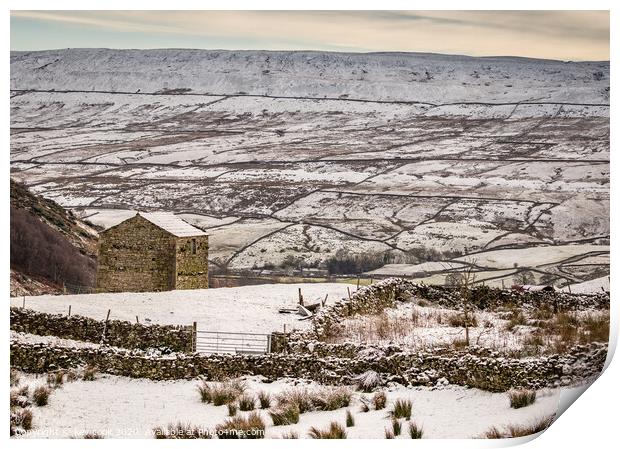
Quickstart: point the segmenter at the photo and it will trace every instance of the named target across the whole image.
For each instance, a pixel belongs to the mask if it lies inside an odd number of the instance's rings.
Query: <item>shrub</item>
[[[44,406],[48,404],[49,397],[50,393],[50,389],[45,386],[39,386],[34,390],[33,395],[33,400],[36,406]]]
[[[395,436],[394,435],[393,430],[389,428],[385,428],[385,439],[394,439]]]
[[[367,393],[371,392],[380,385],[381,385],[382,381],[381,377],[376,371],[369,370],[354,378],[356,382],[358,389],[362,391]]]
[[[183,423],[179,422],[175,424],[168,424],[167,428],[157,427],[153,428],[155,439],[208,439],[212,437],[211,433],[208,430],[193,426],[188,423]]]
[[[288,407],[278,411],[273,411],[269,412],[271,418],[274,426],[286,425],[295,424],[299,422],[299,416],[300,412],[296,404],[293,404],[288,406]]]
[[[410,400],[397,399],[394,403],[393,408],[390,413],[393,418],[397,419],[401,418],[410,419],[411,415],[412,408],[412,404]]]
[[[374,407],[375,410],[380,410],[385,408],[387,402],[387,398],[385,392],[381,391],[376,393],[375,394],[372,399],[372,403]]]
[[[401,434],[402,427],[401,423],[398,419],[394,418],[392,418],[392,423],[391,421],[392,427],[393,435],[398,436]]]
[[[14,388],[10,390],[10,407],[26,407],[32,404],[28,396],[28,391],[29,389],[27,385],[20,388]]]
[[[232,402],[227,404],[228,411],[228,415],[231,416],[235,416],[237,413],[237,405],[234,403]]]
[[[315,427],[310,427],[308,434],[311,438],[316,439],[346,439],[347,435],[344,427],[336,422],[331,422],[328,430],[321,430]]]
[[[78,379],[78,375],[76,371],[74,370],[69,370],[67,373],[67,382],[73,382],[77,380]]]
[[[409,424],[408,428],[411,439],[422,439],[423,437],[423,429],[413,422],[409,422]]]
[[[258,399],[260,406],[261,409],[266,409],[270,408],[271,404],[271,398],[270,394],[264,391],[260,391],[258,395]]]
[[[346,413],[346,427],[353,427],[355,424],[354,418],[350,410],[347,410]]]
[[[222,424],[216,426],[216,431],[219,439],[259,439],[264,437],[265,424],[258,412],[252,412],[245,417],[237,416],[228,419]]]
[[[84,381],[94,381],[97,370],[96,366],[91,365],[87,365],[84,369],[83,375],[82,377]]]
[[[508,392],[510,403],[510,407],[516,409],[520,408],[525,407],[534,403],[536,399],[536,391],[532,390],[522,389],[512,390]]]

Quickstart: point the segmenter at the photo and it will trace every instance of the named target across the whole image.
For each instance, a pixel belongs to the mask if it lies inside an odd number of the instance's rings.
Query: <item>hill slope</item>
[[[82,213],[103,226],[114,225],[135,209],[173,211],[210,232],[210,256],[218,266],[240,269],[327,265],[332,259],[353,260],[362,257],[406,266],[464,256],[485,260],[487,251],[533,249],[532,254],[568,254],[560,248],[574,246],[567,258],[514,260],[508,268],[488,274],[497,281],[514,274],[513,264],[572,283],[608,273],[609,203],[609,62],[570,63],[518,58],[481,58],[420,54],[359,54],[303,52],[81,49],[19,53],[11,55],[11,173],[35,192]]]

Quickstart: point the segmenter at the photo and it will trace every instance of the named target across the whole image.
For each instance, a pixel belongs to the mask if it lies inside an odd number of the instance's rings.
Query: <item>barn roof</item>
[[[146,213],[142,212],[138,214],[155,225],[168,232],[178,237],[186,237],[205,236],[209,234],[191,225],[185,221],[171,213],[167,212],[156,212]]]

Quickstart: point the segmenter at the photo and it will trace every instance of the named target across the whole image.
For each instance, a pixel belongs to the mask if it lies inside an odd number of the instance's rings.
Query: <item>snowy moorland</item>
[[[30,188],[104,227],[115,225],[136,209],[173,211],[209,232],[213,267],[239,269],[320,265],[333,258],[374,255],[400,267],[468,255],[479,261],[490,259],[486,251],[523,249],[497,273],[487,276],[510,284],[516,272],[532,268],[537,280],[565,285],[608,275],[609,227],[609,62],[567,62],[514,58],[486,58],[406,53],[357,54],[300,52],[82,49],[11,53],[11,174]],[[555,249],[574,245],[565,257],[547,261]],[[403,272],[400,268],[375,274],[391,275]]]

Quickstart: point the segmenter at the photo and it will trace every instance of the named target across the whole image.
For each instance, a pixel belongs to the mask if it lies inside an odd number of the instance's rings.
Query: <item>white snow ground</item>
[[[299,314],[282,314],[277,311],[281,308],[296,308],[298,301],[298,288],[300,288],[307,304],[328,295],[328,303],[347,296],[347,284],[329,283],[306,283],[304,284],[278,284],[258,285],[229,288],[216,288],[200,290],[179,290],[163,292],[135,293],[107,293],[54,296],[50,295],[26,297],[26,308],[49,313],[67,313],[70,304],[72,314],[81,315],[101,320],[105,319],[109,308],[111,310],[110,318],[135,322],[137,315],[140,323],[185,325],[189,325],[196,321],[200,330],[211,331],[268,333],[274,331],[281,331],[286,324],[287,331],[295,329],[305,329],[310,325],[309,321],[299,321]],[[13,297],[10,306],[22,307],[23,297]]]
[[[208,430],[227,419],[227,407],[201,403],[196,388],[198,382],[189,380],[167,381],[154,381],[99,374],[94,382],[77,381],[66,383],[51,394],[48,406],[33,408],[33,429],[21,438],[55,438],[80,437],[88,432],[97,432],[109,438],[150,438],[154,427],[182,421]],[[425,438],[470,438],[479,436],[493,426],[500,428],[509,425],[524,425],[557,411],[561,392],[569,389],[540,390],[534,405],[519,409],[510,409],[507,395],[454,386],[431,388],[410,388],[395,386],[386,390],[388,402],[387,409],[360,413],[360,393],[355,393],[349,409],[354,416],[355,426],[346,429],[348,438],[384,438],[384,428],[391,426],[387,413],[393,401],[399,398],[412,400],[412,420],[423,427]],[[277,438],[289,431],[296,431],[301,439],[306,437],[309,427],[327,428],[332,420],[345,424],[345,407],[331,412],[312,412],[301,414],[299,424],[274,427],[266,412],[260,411],[266,424],[266,438]],[[272,395],[295,386],[313,388],[318,385],[293,379],[281,379],[271,383],[263,383],[259,376],[244,378],[249,391],[256,394],[263,389]],[[46,378],[23,374],[22,383],[41,384]],[[403,435],[399,438],[408,438],[406,424],[403,420]]]

